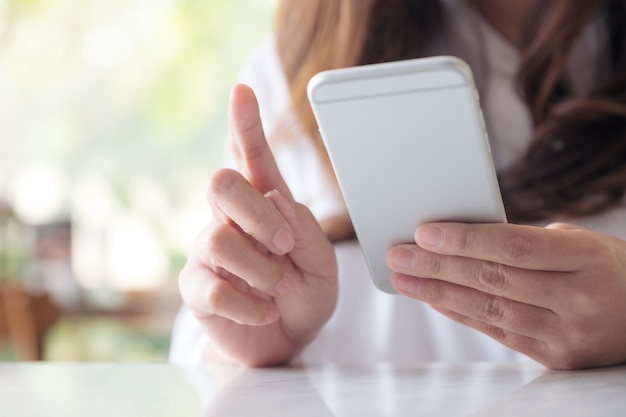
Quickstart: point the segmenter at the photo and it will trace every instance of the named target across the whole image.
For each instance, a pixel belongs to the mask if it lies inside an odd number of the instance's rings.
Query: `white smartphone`
[[[325,71],[314,76],[308,84],[308,96],[357,236],[364,253],[374,284],[384,292],[396,293],[390,282],[391,271],[386,264],[386,253],[392,246],[402,243],[414,242],[414,232],[420,224],[433,221],[486,222],[507,222],[478,96],[470,67],[460,59],[449,55]]]

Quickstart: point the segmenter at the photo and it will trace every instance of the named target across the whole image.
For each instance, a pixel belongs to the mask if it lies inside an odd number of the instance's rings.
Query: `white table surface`
[[[0,363],[0,417],[59,416],[73,417],[120,416],[207,416],[307,416],[324,417],[329,416],[536,416],[626,416],[626,366],[580,371],[548,371],[533,365],[466,364],[462,365],[430,364],[402,365],[398,364],[338,365],[252,369],[201,366],[187,367],[165,364],[116,364]]]

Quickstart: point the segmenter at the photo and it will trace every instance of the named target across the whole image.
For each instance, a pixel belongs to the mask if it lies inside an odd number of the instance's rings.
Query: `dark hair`
[[[626,0],[573,0],[569,1],[543,1],[536,12],[533,27],[529,28],[519,75],[520,91],[532,114],[534,125],[533,137],[527,152],[509,168],[498,175],[508,217],[513,222],[525,222],[552,218],[556,216],[581,216],[593,214],[623,202],[626,181]],[[327,159],[306,95],[306,84],[315,73],[326,69],[420,57],[445,24],[446,17],[441,2],[432,0],[282,0],[279,6],[276,31],[279,54],[291,93],[292,109],[297,116],[299,127],[314,140],[322,158]],[[606,78],[584,97],[574,95],[567,81],[566,72],[572,49],[591,20],[598,17],[604,20],[608,33],[609,66]]]
[[[534,138],[525,155],[508,170],[500,174],[500,183],[508,215],[514,220],[523,221],[547,219],[556,216],[582,216],[594,214],[623,203],[626,183],[626,2],[622,1],[557,2],[547,14],[526,50],[520,74],[520,81],[535,124]],[[578,36],[590,20],[598,15],[599,11],[608,31],[608,76],[584,97],[577,97],[570,91],[564,76],[571,49]]]

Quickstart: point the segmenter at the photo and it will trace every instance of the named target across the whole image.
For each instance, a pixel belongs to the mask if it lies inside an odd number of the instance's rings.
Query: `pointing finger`
[[[288,199],[294,200],[288,188],[280,173],[272,153],[267,143],[261,122],[258,104],[255,94],[251,88],[243,84],[236,84],[231,91],[229,112],[230,130],[230,145],[238,167],[247,179],[263,194],[275,189]]]

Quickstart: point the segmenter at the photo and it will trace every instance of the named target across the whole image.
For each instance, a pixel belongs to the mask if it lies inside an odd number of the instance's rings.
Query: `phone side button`
[[[480,119],[483,132],[488,152],[491,152],[489,137],[484,117],[482,110],[479,111],[480,115]]]

